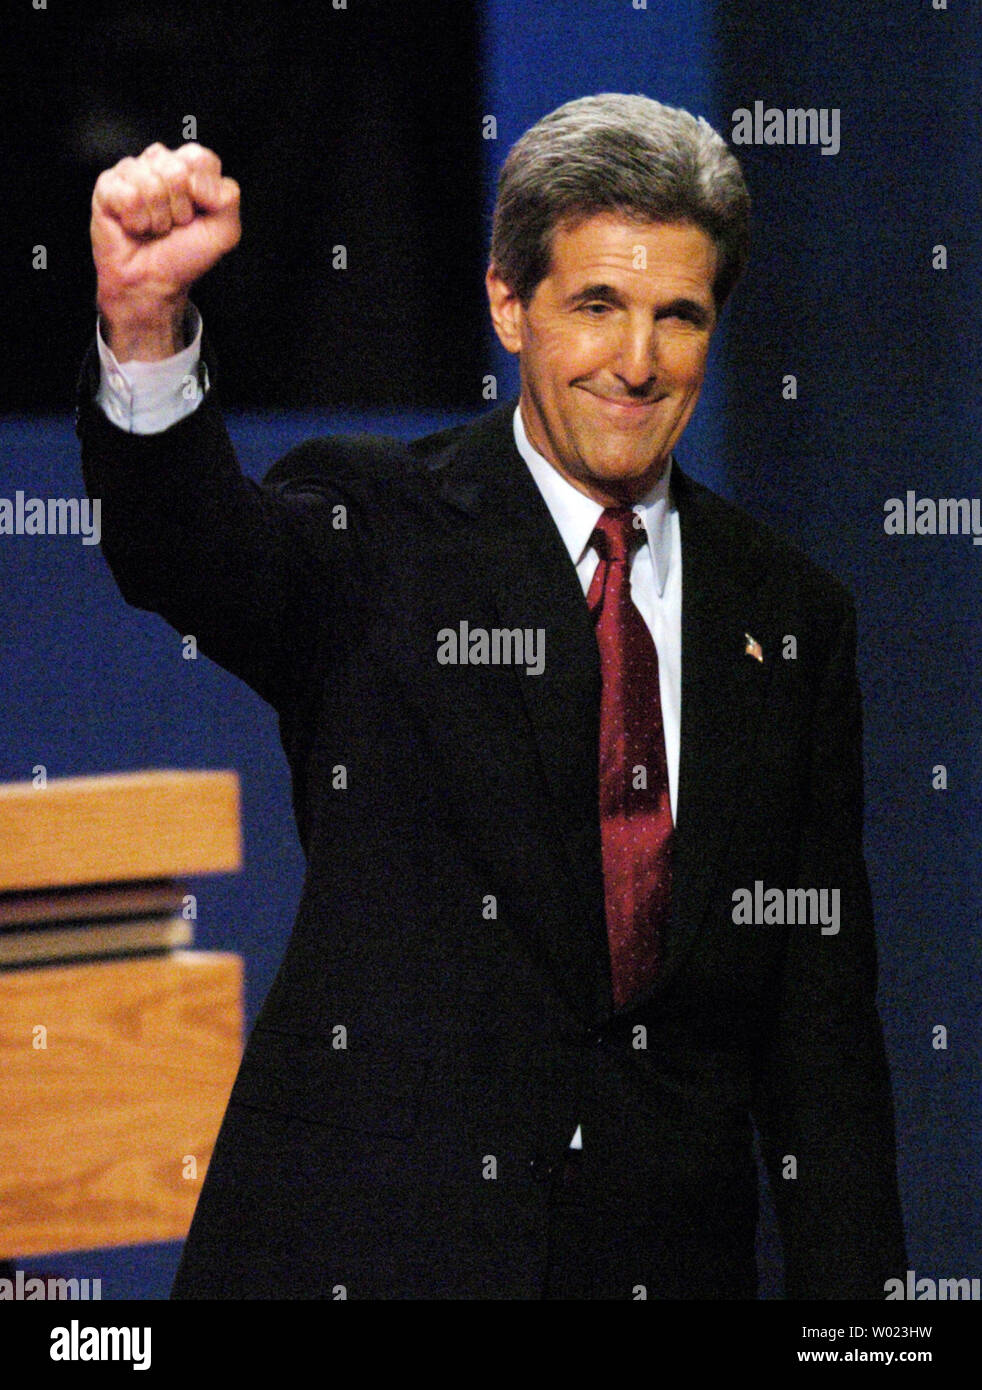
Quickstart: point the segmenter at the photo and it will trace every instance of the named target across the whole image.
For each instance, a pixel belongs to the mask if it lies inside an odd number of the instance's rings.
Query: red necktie
[[[645,536],[630,507],[605,509],[590,540],[601,557],[586,599],[595,621],[602,673],[599,749],[600,813],[606,912],[615,1007],[622,1007],[647,988],[656,978],[670,903],[671,887],[672,821],[656,649],[649,630],[630,596],[630,556]]]

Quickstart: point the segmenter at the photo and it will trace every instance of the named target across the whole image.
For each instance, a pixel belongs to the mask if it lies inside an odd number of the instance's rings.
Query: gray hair
[[[639,95],[605,93],[570,101],[540,119],[511,148],[499,175],[491,244],[491,261],[500,277],[526,306],[550,267],[553,234],[557,228],[571,229],[594,214],[615,210],[638,222],[692,223],[704,230],[717,245],[719,262],[712,292],[719,310],[745,269],[749,247],[749,195],[739,164],[721,137],[703,118]]]

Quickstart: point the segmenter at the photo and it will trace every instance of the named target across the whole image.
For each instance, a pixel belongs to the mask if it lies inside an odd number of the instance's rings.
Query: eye
[[[596,301],[580,306],[582,311],[588,316],[595,317],[601,317],[608,313],[611,309],[610,305],[602,301]]]
[[[681,307],[665,311],[657,315],[658,321],[674,324],[681,324],[687,327],[696,328],[706,327],[704,316],[697,310]]]

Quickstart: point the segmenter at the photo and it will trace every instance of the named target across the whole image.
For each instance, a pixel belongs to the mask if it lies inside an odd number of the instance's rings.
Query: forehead
[[[564,283],[583,278],[597,281],[603,272],[638,280],[683,279],[693,287],[701,285],[710,291],[717,268],[717,249],[711,237],[701,228],[690,222],[653,222],[636,220],[615,212],[597,214],[572,222],[561,223],[553,234],[549,276]]]

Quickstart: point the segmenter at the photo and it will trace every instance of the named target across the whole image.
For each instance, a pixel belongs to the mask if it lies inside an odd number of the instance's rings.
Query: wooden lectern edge
[[[210,949],[179,948],[166,953],[165,959],[173,959],[182,964],[196,965],[220,963],[232,960],[238,962],[241,968],[244,963],[244,957],[237,951],[214,950]]]
[[[124,771],[49,778],[44,787],[35,787],[31,779],[0,783],[0,799],[19,794],[29,787],[40,792],[54,786],[67,789],[85,786],[92,789],[99,784],[129,782],[134,783],[149,777],[167,778],[177,776],[234,782],[238,788],[240,784],[240,775],[236,769],[191,769],[180,767],[154,767]]]

